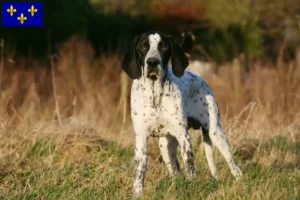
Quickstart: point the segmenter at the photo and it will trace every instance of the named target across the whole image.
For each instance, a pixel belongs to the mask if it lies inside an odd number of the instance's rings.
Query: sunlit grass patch
[[[67,156],[63,153],[66,149],[54,144],[62,142],[56,138],[45,140],[40,140],[33,143],[24,154],[23,160],[28,162],[19,163],[18,167],[5,166],[0,173],[0,194],[2,199],[120,199],[130,199],[132,194],[133,168],[133,147],[126,148],[122,147],[116,142],[108,142],[97,140],[92,140],[88,137],[82,137],[77,143],[85,143],[84,152],[91,155],[81,160],[73,156]],[[155,153],[158,148],[154,141],[151,145],[152,153],[148,158],[148,169],[146,175],[144,199],[239,199],[254,199],[258,198],[267,199],[295,199],[299,198],[300,179],[299,164],[288,169],[277,165],[266,165],[250,158],[245,160],[237,154],[236,159],[244,174],[243,178],[238,181],[234,180],[223,158],[215,150],[219,180],[215,180],[210,174],[201,144],[195,150],[195,162],[197,173],[194,179],[187,179],[184,173],[184,168],[179,155],[182,171],[177,177],[173,178],[169,175],[165,165],[156,157],[160,154]],[[265,151],[269,151],[270,141],[266,141],[265,145],[261,145],[258,155]],[[272,142],[283,142],[285,146],[291,146],[288,140],[285,145],[284,139],[274,137]],[[12,157],[10,165],[15,166],[14,162],[18,162],[18,157]],[[55,155],[51,163],[45,161],[51,155]],[[66,139],[66,146],[72,147]],[[77,154],[78,157],[85,154]]]

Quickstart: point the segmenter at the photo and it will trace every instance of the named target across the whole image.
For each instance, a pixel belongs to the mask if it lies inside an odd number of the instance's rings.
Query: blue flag
[[[2,26],[42,26],[42,3],[40,2],[2,2],[2,8],[1,12],[2,18]]]

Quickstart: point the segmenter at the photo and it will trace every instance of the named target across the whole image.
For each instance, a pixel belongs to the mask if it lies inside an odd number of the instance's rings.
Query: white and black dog
[[[155,31],[151,31],[135,37],[132,42],[129,50],[124,57],[122,64],[122,68],[133,81],[131,92],[131,114],[136,141],[135,158],[134,196],[140,196],[143,190],[145,173],[147,162],[147,140],[149,136],[159,137],[159,145],[162,157],[169,171],[172,175],[176,174],[180,169],[176,155],[177,147],[179,145],[186,171],[189,177],[194,175],[194,160],[191,140],[188,132],[189,128],[198,129],[202,128],[204,143],[204,147],[207,160],[212,176],[217,177],[215,164],[213,158],[212,143],[218,148],[226,160],[230,168],[232,175],[237,179],[242,176],[242,172],[236,164],[232,155],[229,144],[223,132],[220,121],[219,111],[213,94],[206,82],[200,77],[185,70],[189,63],[187,58],[184,52],[171,36]]]

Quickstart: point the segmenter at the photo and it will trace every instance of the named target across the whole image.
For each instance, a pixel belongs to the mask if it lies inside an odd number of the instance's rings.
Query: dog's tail
[[[190,31],[186,32],[182,32],[181,35],[181,43],[180,45],[182,49],[185,53],[187,57],[190,57],[190,53],[194,45],[195,41],[195,35]]]

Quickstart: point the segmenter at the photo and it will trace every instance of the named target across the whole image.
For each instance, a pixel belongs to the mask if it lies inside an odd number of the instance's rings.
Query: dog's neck
[[[142,69],[142,76],[137,81],[138,86],[141,90],[141,94],[144,98],[145,103],[149,104],[152,108],[156,108],[160,106],[164,91],[164,88],[166,84],[167,81],[168,83],[168,77],[170,76],[169,72],[169,68],[167,67],[164,71],[163,76],[159,78],[160,79],[154,81],[146,77],[146,75]]]
[[[150,107],[157,108],[161,103],[161,101],[163,94],[164,85],[165,81],[164,79],[160,79],[155,81],[150,80],[152,79],[147,78],[144,76],[142,76],[138,81],[138,87],[140,87],[142,92],[141,94],[144,98],[145,104],[147,101],[147,105],[148,103],[152,106]]]

